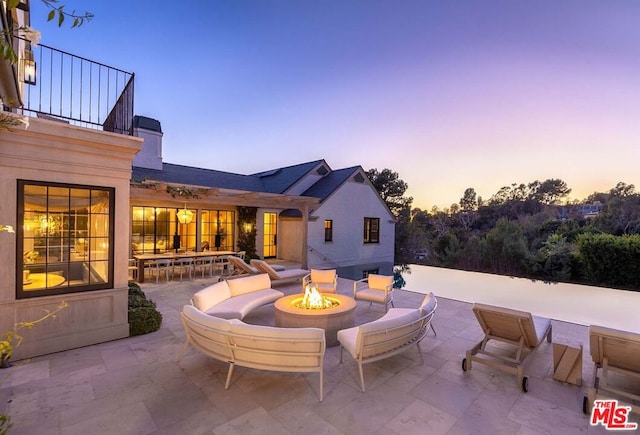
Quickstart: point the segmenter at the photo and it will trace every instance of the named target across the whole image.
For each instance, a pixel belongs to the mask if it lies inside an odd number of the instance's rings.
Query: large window
[[[234,244],[235,212],[223,210],[202,210],[201,235],[201,248],[218,251],[234,251]]]
[[[378,218],[364,217],[364,243],[379,243],[379,227],[380,219]]]
[[[113,284],[113,252],[114,188],[109,188],[18,180],[18,215],[17,242],[19,254],[17,258],[17,298],[24,298],[98,289],[111,288]]]
[[[196,251],[196,224],[195,219],[188,223],[179,223],[178,213],[183,208],[151,207],[133,206],[132,211],[132,254],[144,254],[163,253],[174,249]],[[196,216],[195,210],[191,210],[192,216]]]

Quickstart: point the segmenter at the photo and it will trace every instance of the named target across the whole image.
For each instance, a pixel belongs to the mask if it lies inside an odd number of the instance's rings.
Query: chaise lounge
[[[620,397],[626,399],[625,403],[621,402],[619,406],[630,406],[633,412],[640,414],[640,407],[637,403],[640,399],[640,392],[633,392],[628,388],[623,388],[619,384],[624,381],[625,387],[632,385],[640,379],[640,334],[628,332],[592,325],[589,329],[590,351],[594,363],[593,386],[589,388],[588,395],[583,398],[583,409],[584,413],[590,413],[596,399],[613,399]],[[598,377],[598,371],[602,373]]]
[[[526,362],[546,337],[547,341],[551,343],[552,333],[552,327],[550,319],[531,315],[531,313],[493,306],[475,303],[472,309],[485,335],[482,341],[466,352],[466,357],[462,362],[462,371],[472,370],[472,362],[476,362],[517,375],[517,382],[524,392],[528,392],[528,379],[523,373]],[[495,340],[515,346],[515,356],[503,354],[497,349],[488,350],[487,345],[490,340]]]
[[[228,256],[227,259],[230,265],[233,266],[230,276],[234,276],[253,275],[263,273],[256,268],[246,263],[241,257],[237,256]],[[276,271],[280,272],[285,270],[284,266],[278,265],[272,265],[271,267]]]
[[[259,272],[268,274],[272,281],[279,282],[284,282],[293,281],[301,279],[311,271],[304,269],[289,269],[282,271],[277,271],[269,265],[266,261],[262,260],[252,259],[250,264],[255,267]]]

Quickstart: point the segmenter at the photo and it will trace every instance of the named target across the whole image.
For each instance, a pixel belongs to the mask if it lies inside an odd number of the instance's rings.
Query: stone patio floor
[[[223,388],[228,365],[207,357],[192,348],[178,363],[177,357],[183,345],[185,335],[178,314],[194,292],[212,283],[216,279],[196,279],[157,284],[148,282],[141,286],[149,298],[155,301],[163,315],[162,327],[158,332],[15,362],[14,367],[0,371],[0,411],[9,413],[14,424],[10,434],[270,434],[586,434],[607,432],[602,426],[590,427],[588,416],[582,414],[582,398],[591,379],[593,367],[588,350],[587,327],[553,320],[554,341],[583,345],[583,387],[578,387],[553,380],[552,344],[543,343],[531,360],[525,372],[529,379],[529,393],[522,393],[514,376],[476,364],[471,371],[464,373],[460,365],[465,352],[482,339],[481,329],[472,313],[470,304],[440,297],[434,321],[437,337],[431,331],[422,344],[423,364],[414,348],[385,360],[365,365],[366,394],[360,391],[356,364],[347,353],[343,363],[339,363],[339,347],[328,348],[325,357],[324,402],[318,400],[317,374],[267,372],[237,367],[229,390]],[[358,301],[356,325],[384,315],[381,307]],[[273,305],[268,305],[253,312],[244,320],[248,323],[274,325]],[[395,297],[395,307],[417,307],[424,295],[399,289]],[[339,294],[352,294],[352,281],[339,278]],[[300,291],[300,283],[276,286],[288,295]],[[640,421],[634,413],[631,421]]]

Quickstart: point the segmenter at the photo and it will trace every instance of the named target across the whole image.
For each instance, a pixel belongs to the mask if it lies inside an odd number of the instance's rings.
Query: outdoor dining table
[[[145,262],[160,259],[168,259],[191,258],[208,257],[212,256],[215,257],[229,255],[235,255],[235,251],[197,251],[199,252],[191,251],[192,252],[169,252],[158,254],[134,254],[133,258],[137,260],[138,273],[137,274],[137,280],[140,284],[144,282],[144,268]]]

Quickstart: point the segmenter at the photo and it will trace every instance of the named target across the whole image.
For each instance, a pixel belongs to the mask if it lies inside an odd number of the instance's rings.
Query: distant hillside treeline
[[[466,189],[462,198],[448,209],[440,210],[436,207],[429,211],[411,207],[412,198],[403,196],[408,186],[395,173],[387,169],[380,172],[372,168],[368,176],[374,184],[397,217],[395,255],[397,264],[418,263],[474,271],[517,276],[550,281],[572,282],[640,291],[640,195],[631,184],[619,183],[607,192],[595,192],[583,200],[561,205],[571,191],[563,180],[555,179],[503,187],[486,201],[477,196],[473,188]]]

